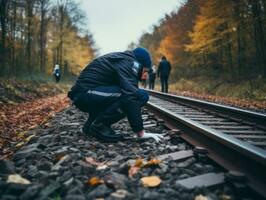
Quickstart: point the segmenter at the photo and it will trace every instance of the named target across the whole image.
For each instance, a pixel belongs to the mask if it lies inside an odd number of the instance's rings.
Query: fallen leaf
[[[71,157],[69,155],[65,155],[63,156],[59,156],[55,159],[58,159],[58,162],[54,165],[60,165],[66,160]]]
[[[222,200],[231,200],[232,199],[231,196],[225,194],[224,193],[221,197]]]
[[[142,167],[150,167],[156,165],[157,165],[162,161],[155,159],[153,159],[145,163],[143,160],[144,159],[137,159],[135,162],[135,164],[129,168],[128,174],[131,179]]]
[[[95,169],[98,170],[103,170],[109,167],[107,166],[109,165],[103,165],[99,166]]]
[[[21,142],[17,144],[16,143],[15,147],[19,147],[18,148],[24,145],[24,142]]]
[[[33,125],[29,127],[28,130],[31,130],[37,127],[37,125]]]
[[[31,135],[24,140],[27,142],[29,142],[34,136],[35,138],[35,134]]]
[[[132,166],[129,168],[128,175],[131,179],[135,174],[137,174],[140,169],[140,167]]]
[[[92,165],[99,167],[100,166],[104,166],[106,162],[102,162],[102,163],[96,161],[94,158],[90,157],[86,157],[85,160],[86,162]]]
[[[137,167],[141,167],[143,163],[143,160],[141,159],[137,159],[135,162],[134,166]]]
[[[58,95],[41,98],[36,99],[35,97],[28,99],[28,102],[20,103],[16,105],[5,104],[0,106],[0,135],[5,138],[0,140],[0,148],[5,141],[10,141],[18,143],[16,147],[20,147],[23,145],[21,141],[28,137],[27,133],[29,129],[33,129],[37,126],[41,125],[42,121],[53,114],[56,113],[69,106],[69,101],[65,94],[60,94]],[[5,152],[1,151],[0,153],[0,157],[5,156]],[[13,139],[11,140],[5,136],[7,136]],[[48,95],[54,95],[53,93]],[[10,150],[13,151],[12,147]]]
[[[26,135],[28,131],[24,131],[24,132],[19,133],[16,135],[20,138],[25,138],[25,134]]]
[[[161,161],[157,159],[151,159],[151,160],[144,164],[143,167],[149,167],[157,165],[160,163],[161,163]]]
[[[99,177],[94,177],[90,178],[87,182],[90,186],[96,186],[104,183],[104,181],[103,180],[98,178]]]
[[[208,200],[208,197],[204,196],[200,194],[201,195],[196,196],[194,200]]]
[[[24,178],[23,178],[18,174],[11,174],[13,175],[9,175],[7,181],[7,183],[14,183],[23,184],[27,185],[31,183],[30,181]]]
[[[159,184],[160,186],[161,180],[158,176],[148,176],[150,177],[145,177],[141,178],[141,181],[144,187],[157,187]]]

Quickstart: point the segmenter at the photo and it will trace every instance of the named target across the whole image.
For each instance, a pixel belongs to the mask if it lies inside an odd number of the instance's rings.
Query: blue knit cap
[[[138,61],[142,66],[147,68],[151,68],[152,63],[150,55],[147,49],[139,47],[137,49],[136,47],[133,51],[134,54]]]

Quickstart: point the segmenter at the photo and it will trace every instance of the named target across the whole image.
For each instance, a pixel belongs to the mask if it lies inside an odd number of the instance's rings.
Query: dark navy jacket
[[[159,76],[162,77],[169,77],[169,75],[171,71],[171,66],[170,62],[166,60],[162,60],[159,64],[158,70],[157,73],[159,78]]]
[[[117,52],[105,55],[97,58],[91,63],[82,71],[75,84],[71,89],[68,95],[73,101],[78,94],[83,93],[93,89],[99,86],[119,86],[121,89],[121,97],[123,105],[127,113],[128,119],[133,131],[137,132],[143,130],[143,123],[141,115],[141,110],[138,104],[138,82],[140,78],[142,70],[141,66],[138,62],[133,52],[129,51],[123,52]]]

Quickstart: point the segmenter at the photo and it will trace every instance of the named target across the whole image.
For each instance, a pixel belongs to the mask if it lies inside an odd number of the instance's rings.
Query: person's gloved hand
[[[152,138],[153,139],[157,142],[159,142],[163,139],[163,135],[154,133],[146,133],[144,130],[138,133],[139,138],[146,139]]]

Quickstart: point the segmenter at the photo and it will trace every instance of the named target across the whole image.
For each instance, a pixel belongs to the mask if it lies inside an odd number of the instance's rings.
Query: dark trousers
[[[142,83],[143,88],[146,88],[147,84],[147,80],[145,79],[144,79],[141,81]]]
[[[55,75],[57,74],[54,75],[56,82],[59,82],[61,77],[59,76],[61,75]]]
[[[123,95],[121,95],[121,89],[116,86],[101,86],[94,89],[87,92],[88,93],[79,94],[74,102],[75,106],[79,108],[81,111],[89,113],[89,122],[102,123],[108,126],[122,119],[126,116],[126,112],[127,108],[124,102]],[[141,107],[147,103],[149,97],[146,91],[139,89],[138,92],[138,102]]]
[[[161,81],[161,92],[169,93],[168,92],[168,76],[162,76],[160,77]]]
[[[149,88],[150,90],[154,90],[155,80],[156,76],[157,75],[153,74],[149,76]]]

